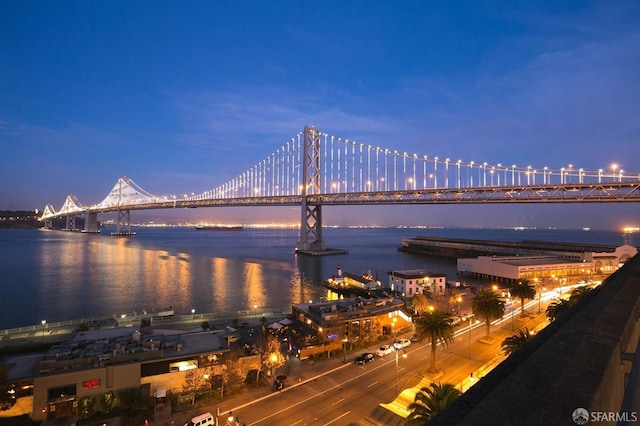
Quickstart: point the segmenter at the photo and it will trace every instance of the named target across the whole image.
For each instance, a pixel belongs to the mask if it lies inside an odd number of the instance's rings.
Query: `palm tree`
[[[490,337],[490,322],[503,317],[505,310],[505,302],[499,298],[498,294],[489,289],[484,289],[479,291],[478,291],[471,301],[471,305],[474,316],[478,317],[486,322],[486,338]]]
[[[521,316],[524,317],[525,310],[524,309],[524,303],[525,299],[534,299],[536,294],[535,287],[527,279],[523,279],[514,284],[510,285],[510,293],[514,296],[520,298],[522,308],[521,312]]]
[[[593,289],[589,287],[583,286],[582,287],[578,287],[574,289],[571,293],[570,298],[571,305],[575,304],[575,303],[581,299]]]
[[[452,383],[431,383],[430,388],[424,387],[415,395],[414,402],[407,407],[410,412],[407,418],[406,425],[421,425],[427,422],[437,414],[443,410],[457,398],[462,394]]]
[[[453,328],[451,324],[448,320],[450,315],[440,311],[436,310],[418,319],[415,325],[417,339],[421,342],[427,340],[431,346],[431,358],[429,372],[435,372],[436,345],[440,342],[445,346],[449,343],[453,343]]]
[[[509,355],[524,345],[527,341],[531,339],[532,335],[531,331],[526,327],[520,330],[508,337],[503,340],[501,346],[506,354]]]
[[[549,320],[552,322],[557,319],[560,315],[566,311],[572,306],[572,301],[564,299],[559,299],[558,301],[550,303],[546,310],[546,314]]]

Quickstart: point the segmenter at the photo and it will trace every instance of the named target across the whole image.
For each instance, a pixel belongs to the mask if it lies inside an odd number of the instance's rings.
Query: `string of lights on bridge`
[[[324,196],[323,204],[393,203],[494,202],[573,202],[580,201],[603,202],[636,202],[640,197],[640,173],[625,172],[618,164],[611,164],[607,169],[587,170],[570,165],[558,168],[506,165],[483,162],[455,160],[433,156],[413,154],[364,144],[323,133],[313,129],[315,141],[312,163],[319,180],[312,183],[302,175],[309,172],[304,157],[305,132],[300,132],[267,157],[239,175],[221,185],[201,193],[157,196],[146,191],[126,176],[119,178],[114,187],[100,203],[89,205],[82,205],[75,195],[68,195],[62,207],[56,211],[52,204],[46,204],[42,219],[89,212],[101,212],[140,209],[234,205],[299,205],[301,195]]]
[[[588,170],[570,165],[559,168],[490,164],[486,162],[465,161],[415,154],[377,147],[321,133],[321,183],[320,194],[417,190],[422,189],[450,189],[500,187],[512,187],[596,182],[600,183],[608,181],[616,182],[640,180],[640,174],[629,174],[616,164],[611,164],[608,169]],[[301,169],[303,150],[303,131],[259,163],[225,183],[200,194],[183,195],[184,199],[195,200],[298,195],[302,193],[302,176]]]

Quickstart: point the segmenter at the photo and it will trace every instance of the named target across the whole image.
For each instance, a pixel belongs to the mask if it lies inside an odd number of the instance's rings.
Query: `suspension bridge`
[[[40,220],[51,228],[53,218],[66,218],[66,229],[75,230],[75,217],[85,215],[84,232],[98,232],[98,213],[117,212],[117,229],[114,235],[130,235],[130,211],[148,209],[243,206],[301,206],[300,238],[296,247],[297,252],[312,254],[328,254],[322,235],[322,206],[341,205],[422,204],[561,203],[624,203],[640,201],[640,172],[628,172],[612,164],[605,169],[590,170],[569,166],[557,168],[524,166],[457,160],[414,154],[376,147],[330,135],[308,126],[266,158],[229,181],[202,193],[179,196],[156,196],[144,190],[128,177],[121,177],[102,201],[92,205],[84,205],[73,195],[68,195],[59,211],[50,204],[46,205]]]

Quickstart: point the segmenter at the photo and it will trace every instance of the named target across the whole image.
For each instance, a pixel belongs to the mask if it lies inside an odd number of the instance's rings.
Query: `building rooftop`
[[[436,272],[419,269],[414,269],[412,270],[396,270],[387,272],[387,275],[396,276],[402,278],[409,279],[427,277],[446,277],[446,274],[440,272]]]
[[[53,374],[74,369],[94,368],[108,365],[166,359],[188,355],[229,350],[227,342],[222,334],[209,331],[203,332],[186,332],[182,330],[148,330],[144,333],[137,327],[123,327],[79,332],[69,341],[53,346],[44,354],[14,357],[7,360],[10,380],[24,380],[44,374]]]
[[[358,297],[339,300],[316,303],[309,303],[295,304],[294,307],[311,317],[317,318],[319,320],[324,320],[335,319],[332,317],[338,317],[345,319],[366,316],[372,316],[387,312],[390,312],[401,308],[405,304],[402,300],[391,297],[387,298],[369,299]]]
[[[584,262],[580,260],[577,260],[562,258],[555,256],[510,256],[506,257],[496,256],[480,256],[479,259],[489,259],[494,262],[517,266],[549,265],[568,264],[590,264],[590,262]]]

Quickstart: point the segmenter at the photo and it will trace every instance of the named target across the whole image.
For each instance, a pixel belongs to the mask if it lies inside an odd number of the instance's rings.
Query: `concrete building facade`
[[[406,298],[410,298],[418,294],[444,295],[446,284],[446,275],[441,273],[432,272],[424,270],[398,270],[388,272],[388,288],[392,291],[400,293]]]

